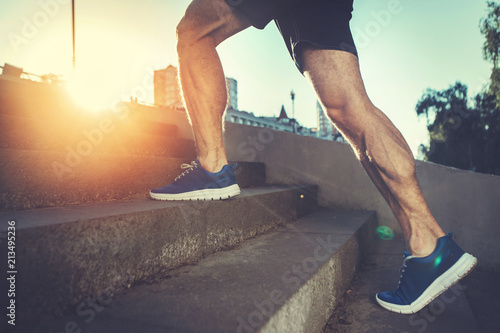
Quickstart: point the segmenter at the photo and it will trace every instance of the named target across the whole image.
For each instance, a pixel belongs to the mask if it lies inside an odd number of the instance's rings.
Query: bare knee
[[[346,140],[352,145],[355,150],[356,154],[360,160],[367,158],[367,153],[366,140],[373,128],[377,122],[377,109],[373,106],[365,105],[346,100],[339,99],[337,100],[331,100],[327,103],[323,102],[326,115],[341,133]]]
[[[179,23],[176,30],[177,36],[177,50],[181,52],[202,41],[210,43],[215,47],[226,39],[249,26],[249,23],[241,17],[237,16],[231,8],[226,4],[224,0],[194,0],[188,7],[184,16]]]
[[[340,129],[344,128],[344,127],[348,126],[348,122],[349,118],[348,113],[348,105],[344,101],[340,100],[336,100],[328,102],[327,103],[323,102],[325,112],[329,119],[334,124]]]
[[[352,91],[341,89],[330,89],[327,85],[324,91],[320,91],[320,101],[327,115],[334,124],[338,125],[347,124],[348,121],[352,121],[361,114],[368,112],[374,106],[366,102],[367,98]],[[318,90],[321,88],[315,88]]]
[[[177,40],[177,53],[184,53],[187,51],[197,43],[204,39],[212,41],[214,43],[214,47],[216,46],[211,33],[207,31],[206,27],[196,19],[196,16],[186,12],[186,14],[181,20],[177,26],[176,30]]]
[[[368,99],[361,96],[352,96],[352,94],[345,92],[321,101],[325,111],[330,120],[342,131],[357,132],[363,132],[365,125],[371,121],[369,120],[377,121],[378,115],[380,112]]]
[[[333,123],[343,120],[345,118],[346,110],[345,106],[341,105],[333,105],[335,106],[328,105],[330,106],[325,106],[325,110],[326,114]]]

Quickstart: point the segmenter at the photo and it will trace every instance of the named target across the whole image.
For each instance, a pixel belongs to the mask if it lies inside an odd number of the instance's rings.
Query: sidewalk
[[[403,260],[402,253],[405,247],[402,239],[398,238],[390,241],[378,239],[375,243],[371,255],[366,258],[362,266],[356,274],[348,290],[343,296],[339,304],[324,329],[324,333],[383,332],[417,333],[452,332],[456,333],[491,332],[500,332],[500,273],[480,271],[476,268],[472,273],[416,314],[408,315],[403,315],[390,312],[382,308],[376,303],[375,294],[380,291],[395,290],[399,277],[399,269]]]

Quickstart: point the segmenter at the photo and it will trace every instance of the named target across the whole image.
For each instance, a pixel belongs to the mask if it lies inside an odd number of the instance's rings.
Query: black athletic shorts
[[[353,0],[225,0],[227,4],[231,6],[257,28],[262,29],[272,20],[274,20],[283,37],[289,51],[298,68],[302,72],[299,49],[303,41],[322,49],[330,49],[347,51],[357,56],[357,52],[349,26],[349,22],[352,16]]]

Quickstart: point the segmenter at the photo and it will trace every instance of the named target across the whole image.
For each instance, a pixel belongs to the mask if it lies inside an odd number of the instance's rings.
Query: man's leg
[[[417,312],[472,270],[477,263],[477,259],[462,250],[452,239],[451,234],[446,236],[433,217],[422,194],[415,175],[415,164],[411,151],[401,134],[384,114],[372,104],[367,95],[360,75],[357,57],[350,53],[332,50],[321,50],[306,46],[299,55],[302,56],[304,75],[310,80],[330,118],[352,145],[357,156],[368,174],[389,204],[401,225],[410,254],[405,255],[397,290],[377,293],[376,300],[383,307],[394,312],[408,314]]]
[[[178,43],[177,48],[179,60],[179,71],[182,90],[185,103],[192,125],[196,141],[199,161],[205,169],[211,172],[219,172],[226,163],[227,159],[223,144],[222,129],[222,118],[227,102],[227,91],[225,78],[220,60],[216,51],[216,46],[226,39],[250,26],[250,23],[236,13],[222,0],[194,0],[187,9],[185,15],[177,27]]]
[[[392,209],[402,228],[408,249],[414,256],[427,256],[435,249],[437,239],[445,235],[432,215],[419,187],[415,174],[415,162],[410,149],[401,134],[388,118],[372,104],[368,97],[360,74],[358,60],[353,54],[344,51],[318,49],[305,44],[300,55],[303,61],[304,75],[312,84],[329,117],[350,143],[366,171]]]
[[[190,164],[180,166],[186,170],[170,184],[150,191],[150,196],[157,200],[214,200],[225,199],[238,195],[241,191],[237,184],[233,167],[227,164],[227,159],[223,143],[222,128],[222,119],[227,103],[227,91],[225,78],[220,60],[216,51],[216,46],[226,39],[249,26],[248,22],[237,14],[222,0],[193,0],[187,9],[185,15],[177,27],[178,42],[179,72],[183,95],[192,126],[197,146],[198,160]]]

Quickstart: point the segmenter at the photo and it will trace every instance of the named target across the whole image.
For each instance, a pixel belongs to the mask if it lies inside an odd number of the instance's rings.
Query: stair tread
[[[193,201],[161,201],[149,199],[132,199],[112,202],[102,202],[44,208],[14,211],[8,211],[0,212],[0,219],[7,220],[18,220],[17,230],[21,230],[30,228],[60,224],[102,218],[117,215],[123,215],[133,213],[151,211],[159,209],[172,208],[195,204],[197,203]],[[245,188],[241,189],[241,194],[232,199],[214,202],[224,202],[236,199],[300,188],[305,187],[300,185],[270,185],[250,188]],[[7,224],[2,224],[0,232],[6,232],[7,228]]]
[[[317,188],[314,184],[293,186],[274,186],[244,189],[242,195],[229,200],[185,202],[169,202],[149,200],[136,200],[90,204],[0,213],[4,220],[16,220],[16,239],[23,244],[16,252],[18,270],[23,272],[17,281],[20,285],[18,299],[24,306],[19,310],[33,317],[47,313],[61,312],[105,288],[130,284],[158,281],[166,271],[188,264],[192,264],[215,252],[232,247],[246,240],[273,230],[315,209]],[[1,234],[5,235],[6,223]]]
[[[82,329],[94,332],[138,332],[138,328],[151,333],[168,331],[183,332],[235,332],[240,325],[256,329],[264,324],[268,318],[262,315],[255,315],[259,325],[251,321],[251,314],[257,310],[256,302],[268,308],[270,317],[280,306],[282,300],[288,301],[296,292],[296,287],[305,285],[313,275],[334,256],[339,255],[339,251],[363,224],[373,217],[374,212],[358,211],[345,213],[321,210],[303,217],[277,231],[247,241],[233,250],[216,253],[194,265],[186,266],[168,273],[165,280],[153,284],[135,286],[129,289],[115,290],[115,295],[104,310],[95,314],[89,324],[84,319],[91,319],[86,315],[73,315],[57,319],[48,319],[41,327],[53,329],[62,329],[67,321],[75,321]],[[305,311],[310,310],[311,304],[303,304]],[[291,272],[298,266],[301,272]],[[86,305],[79,309],[89,310]],[[303,310],[297,310],[297,314]]]

